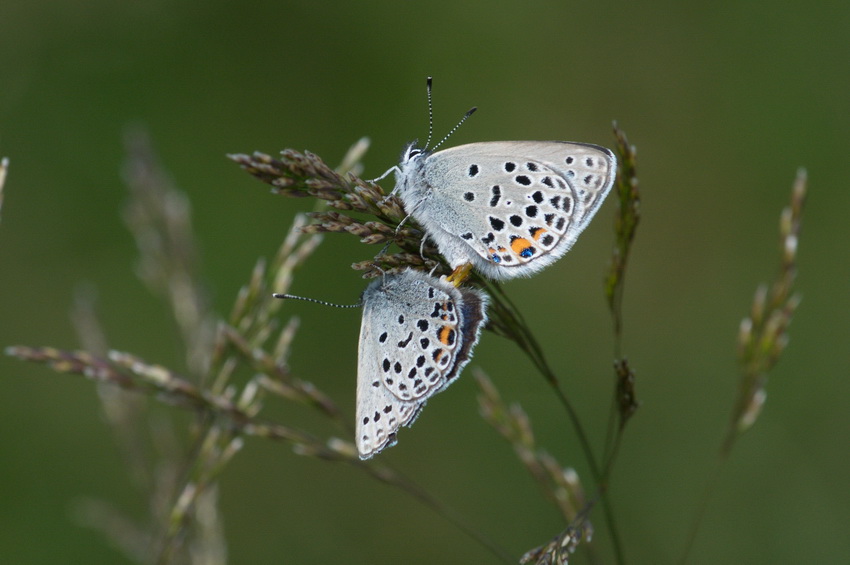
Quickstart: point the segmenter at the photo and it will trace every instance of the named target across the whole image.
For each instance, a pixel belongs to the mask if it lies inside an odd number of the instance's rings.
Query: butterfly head
[[[418,140],[414,140],[405,146],[401,154],[400,163],[403,166],[408,164],[417,159],[420,159],[430,153],[425,149],[418,146]]]

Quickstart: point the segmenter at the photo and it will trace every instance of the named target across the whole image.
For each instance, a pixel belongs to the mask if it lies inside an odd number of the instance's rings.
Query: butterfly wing
[[[399,275],[388,276],[371,284],[363,294],[364,307],[359,348],[357,390],[357,445],[361,458],[368,458],[395,443],[397,430],[403,425],[410,425],[429,398],[453,382],[469,358],[485,319],[486,298],[477,291],[456,289],[450,284],[425,274],[408,270]]]
[[[452,266],[471,260],[485,275],[498,279],[531,274],[555,261],[570,249],[599,208],[612,187],[616,174],[616,158],[610,150],[594,145],[569,142],[518,141],[473,143],[444,150],[426,156],[417,170],[417,177],[408,182],[430,188],[428,199],[412,213],[430,233]]]

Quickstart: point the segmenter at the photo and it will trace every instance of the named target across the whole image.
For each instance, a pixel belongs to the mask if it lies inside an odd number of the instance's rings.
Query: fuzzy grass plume
[[[792,187],[790,202],[781,212],[779,225],[779,267],[777,276],[771,285],[759,285],[749,315],[740,322],[737,343],[739,371],[738,392],[724,440],[720,448],[714,469],[709,477],[689,530],[679,564],[688,564],[705,513],[716,489],[722,472],[731,454],[733,446],[744,432],[751,428],[761,413],[767,397],[766,388],[768,374],[773,368],[788,345],[788,330],[801,297],[794,291],[797,269],[796,263],[803,211],[807,189],[807,176],[805,170],[800,168]]]
[[[8,158],[4,157],[0,159],[0,218],[2,218],[2,211],[3,203],[4,189],[6,178],[8,171],[9,162]]]
[[[313,153],[286,149],[276,158],[259,152],[227,155],[244,170],[272,187],[272,194],[296,198],[311,196],[325,203],[330,210],[320,210],[308,214],[312,222],[302,228],[302,233],[347,233],[358,237],[361,243],[369,245],[397,245],[402,251],[390,254],[381,253],[373,259],[356,262],[351,267],[364,272],[364,278],[373,278],[386,273],[398,273],[409,267],[421,270],[430,270],[443,263],[435,247],[428,245],[420,252],[424,231],[408,224],[398,227],[406,217],[401,201],[394,196],[390,196],[378,185],[364,181],[355,174],[356,169],[344,165],[356,158],[350,156],[343,160],[342,172],[332,169]],[[369,145],[363,138],[349,152],[361,155]],[[446,267],[438,269],[438,274],[448,274],[451,270]]]
[[[739,390],[723,449],[724,453],[730,451],[738,436],[750,428],[756,421],[766,400],[767,373],[773,368],[788,345],[788,330],[794,314],[800,302],[800,295],[793,291],[797,273],[796,263],[803,208],[805,203],[807,184],[807,177],[805,169],[800,169],[794,182],[789,205],[781,212],[779,236],[780,257],[777,277],[771,285],[762,285],[757,288],[749,315],[740,322],[738,338],[738,358],[740,369]]]

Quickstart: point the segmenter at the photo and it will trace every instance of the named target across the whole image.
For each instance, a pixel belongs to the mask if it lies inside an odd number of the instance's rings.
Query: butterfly
[[[470,358],[486,320],[487,294],[471,288],[458,288],[444,279],[409,269],[397,274],[377,278],[362,294],[363,310],[358,352],[356,445],[361,459],[368,459],[396,442],[397,432],[401,426],[411,426],[429,399],[455,381]]]
[[[378,179],[395,172],[396,185],[393,191],[401,200],[408,214],[421,225],[453,269],[470,264],[488,278],[499,280],[532,275],[557,260],[569,250],[600,208],[615,181],[617,166],[616,158],[612,150],[592,144],[557,141],[499,141],[473,143],[438,151],[431,151],[417,147],[415,142],[405,146],[400,163]]]

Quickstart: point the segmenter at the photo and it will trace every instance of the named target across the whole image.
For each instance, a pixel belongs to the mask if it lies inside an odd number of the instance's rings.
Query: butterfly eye
[[[401,154],[401,163],[409,163],[413,159],[420,155],[420,154],[425,153],[423,149],[417,146],[418,141],[414,140],[406,145],[403,150]]]

